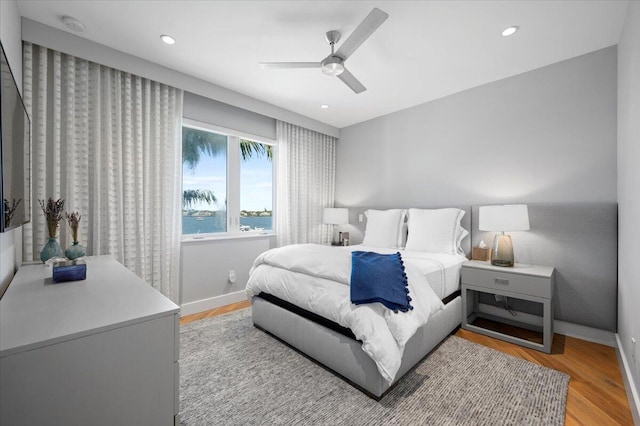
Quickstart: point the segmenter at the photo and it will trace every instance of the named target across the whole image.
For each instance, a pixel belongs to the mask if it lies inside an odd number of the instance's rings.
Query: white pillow
[[[464,210],[453,208],[445,208],[443,209],[409,209],[408,218],[408,237],[406,246],[406,250],[439,253],[449,253],[454,254],[459,252],[459,247],[460,243],[466,234],[466,230],[461,227],[460,222],[465,213]]]
[[[367,210],[365,213],[367,220],[364,238],[363,245],[372,247],[391,248],[399,248],[402,244],[402,230],[406,214],[406,210],[402,209],[393,209],[389,210]]]

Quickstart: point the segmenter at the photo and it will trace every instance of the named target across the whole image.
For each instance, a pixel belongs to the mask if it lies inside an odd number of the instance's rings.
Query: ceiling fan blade
[[[345,68],[343,72],[339,75],[337,77],[342,81],[357,94],[358,94],[368,89],[352,74]]]
[[[382,23],[387,19],[389,15],[378,8],[374,8],[343,43],[335,54],[344,60],[351,56],[356,49],[373,34]]]
[[[260,62],[260,67],[264,69],[285,69],[306,68],[321,68],[321,62]]]

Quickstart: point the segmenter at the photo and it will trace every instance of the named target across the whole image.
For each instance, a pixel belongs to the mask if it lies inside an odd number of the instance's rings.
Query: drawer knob
[[[508,285],[509,284],[509,280],[507,279],[495,278],[494,280],[496,284]]]

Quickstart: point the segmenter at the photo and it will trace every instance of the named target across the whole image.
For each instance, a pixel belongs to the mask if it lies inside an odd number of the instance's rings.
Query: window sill
[[[276,233],[270,232],[266,233],[260,233],[232,234],[216,235],[190,236],[183,236],[180,244],[191,244],[206,241],[204,242],[217,241],[227,240],[246,239],[262,239],[267,238],[276,237]]]

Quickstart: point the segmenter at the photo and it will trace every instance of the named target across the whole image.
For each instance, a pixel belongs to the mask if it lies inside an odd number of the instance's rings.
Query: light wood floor
[[[247,308],[251,306],[250,302],[248,300],[224,306],[210,310],[182,317],[181,317],[180,321],[180,325],[182,325],[198,320],[215,316],[235,311],[240,309]]]
[[[633,422],[614,348],[556,334],[554,337],[551,354],[547,354],[465,330],[460,329],[455,332],[457,336],[519,358],[566,373],[571,377],[568,390],[565,425],[633,425]],[[249,307],[249,302],[245,301],[181,318],[181,325],[197,320],[222,314]],[[517,334],[519,330],[509,329]],[[503,327],[496,324],[495,328]]]

